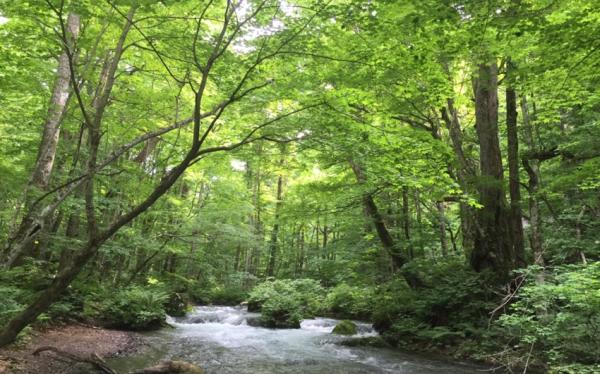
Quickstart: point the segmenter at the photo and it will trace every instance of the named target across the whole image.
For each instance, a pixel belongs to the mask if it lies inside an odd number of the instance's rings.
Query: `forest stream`
[[[481,367],[459,363],[451,363],[421,355],[405,353],[383,348],[359,347],[348,347],[338,344],[346,338],[330,334],[338,320],[327,318],[306,319],[301,324],[301,329],[268,329],[254,326],[261,314],[248,312],[240,307],[202,306],[196,308],[185,317],[167,319],[174,328],[167,328],[145,334],[148,347],[134,356],[115,358],[110,361],[111,366],[123,372],[144,367],[164,359],[183,360],[198,364],[208,373],[266,374],[291,373],[394,373],[417,374],[440,373],[481,373]],[[357,323],[359,328],[356,337],[377,336],[369,323]]]

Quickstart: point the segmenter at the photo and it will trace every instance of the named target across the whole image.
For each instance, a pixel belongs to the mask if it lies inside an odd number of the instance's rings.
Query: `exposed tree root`
[[[32,354],[36,356],[43,352],[48,351],[52,352],[58,356],[76,362],[81,362],[89,364],[93,366],[102,372],[108,374],[117,374],[119,373],[109,367],[106,363],[101,357],[94,353],[88,357],[84,357],[67,352],[51,346],[44,346],[35,350]]]
[[[91,365],[103,373],[108,374],[119,374],[116,370],[112,369],[100,356],[95,353],[89,355],[89,357],[85,357],[61,350],[55,347],[49,346],[44,346],[35,350],[32,354],[36,356],[43,352],[49,351],[54,353],[56,356],[52,358],[63,361],[62,360],[66,359],[73,362],[79,362]],[[203,374],[204,372],[201,368],[191,363],[180,361],[166,361],[157,365],[143,369],[130,372],[130,374]]]

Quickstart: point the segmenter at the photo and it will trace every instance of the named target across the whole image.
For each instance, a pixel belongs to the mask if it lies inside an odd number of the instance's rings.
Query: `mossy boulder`
[[[303,317],[301,311],[301,307],[297,300],[293,299],[288,295],[275,295],[268,300],[262,305],[260,321],[262,326],[272,328],[300,328],[300,322]]]
[[[187,362],[179,361],[167,361],[158,364],[154,366],[132,372],[132,374],[204,374],[205,372],[199,367],[193,364]]]
[[[257,300],[249,300],[246,304],[248,312],[259,312],[261,311],[262,303]]]
[[[300,320],[297,315],[292,312],[284,310],[280,310],[271,313],[267,316],[263,316],[260,321],[262,326],[272,328],[300,328]]]
[[[385,348],[389,348],[393,347],[380,336],[372,336],[370,337],[354,338],[350,338],[342,341],[338,344],[345,346],[354,347],[364,347]]]
[[[188,308],[189,303],[187,298],[185,294],[179,293],[174,293],[169,295],[168,299],[165,305],[165,310],[168,315],[175,317],[180,317],[185,316]]]
[[[343,320],[336,325],[332,332],[333,334],[342,335],[354,335],[356,334],[358,330],[358,326],[353,322],[348,320]]]

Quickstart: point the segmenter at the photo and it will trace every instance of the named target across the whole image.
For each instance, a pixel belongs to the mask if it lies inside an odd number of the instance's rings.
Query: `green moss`
[[[357,325],[351,321],[348,320],[344,320],[342,321],[336,325],[332,332],[333,334],[342,335],[355,335],[357,332]]]

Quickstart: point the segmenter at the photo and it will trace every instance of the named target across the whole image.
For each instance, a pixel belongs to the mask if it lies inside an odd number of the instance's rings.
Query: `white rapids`
[[[479,373],[481,368],[457,363],[451,363],[387,349],[364,347],[350,347],[339,345],[340,341],[348,338],[330,334],[339,320],[327,318],[308,319],[301,322],[301,329],[268,329],[257,326],[260,314],[248,312],[240,307],[202,306],[195,309],[185,317],[167,319],[174,328],[146,334],[149,347],[142,354],[111,360],[118,370],[126,371],[143,367],[163,359],[176,359],[196,363],[208,373],[265,374],[320,373],[329,374],[382,373],[426,374],[435,373]],[[354,337],[377,336],[370,324],[357,321],[358,333]]]

